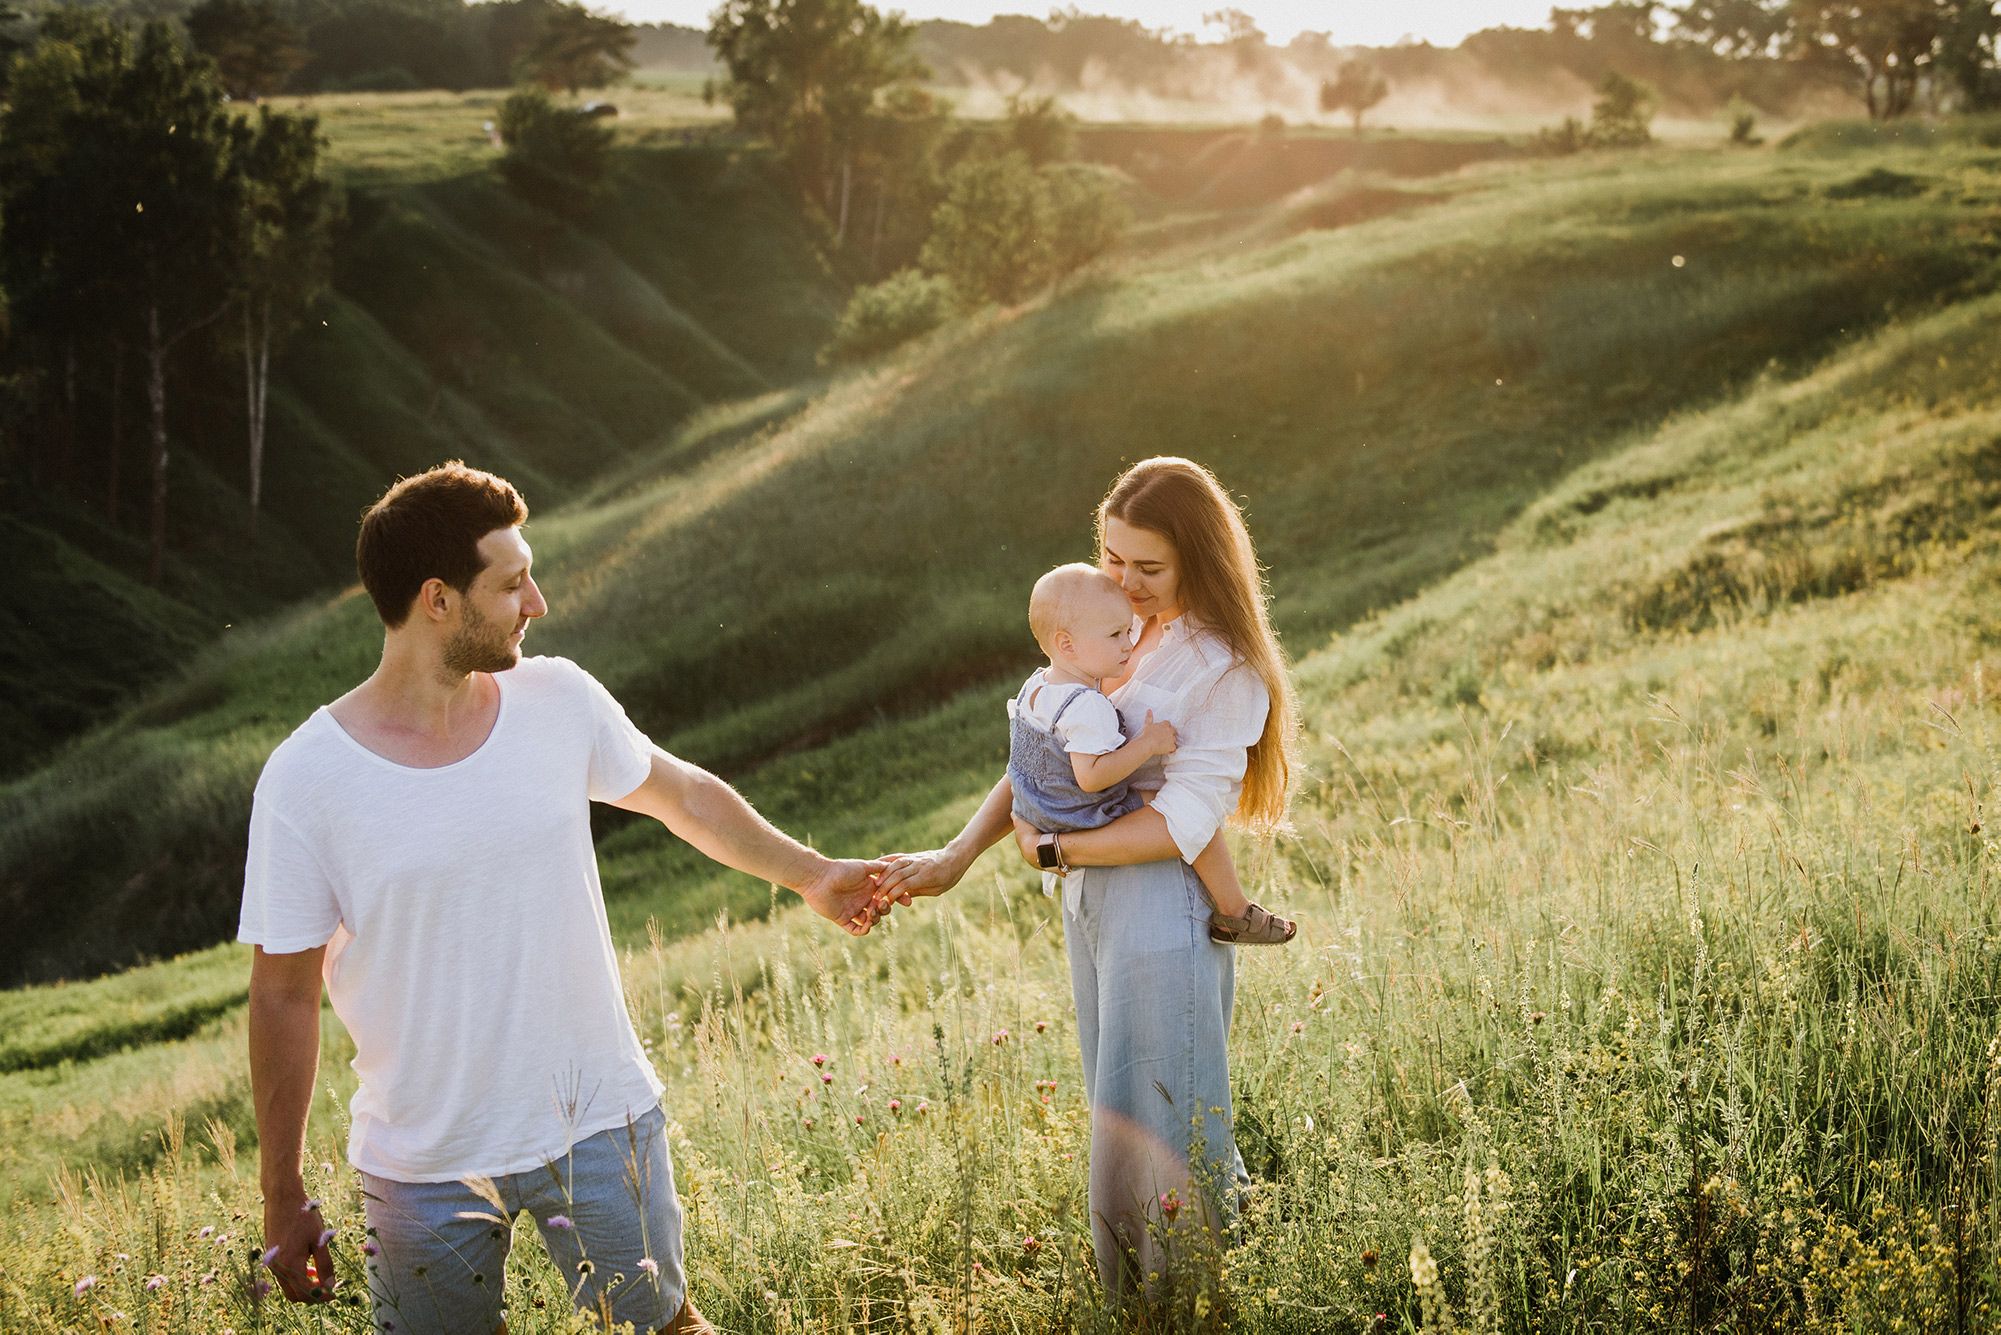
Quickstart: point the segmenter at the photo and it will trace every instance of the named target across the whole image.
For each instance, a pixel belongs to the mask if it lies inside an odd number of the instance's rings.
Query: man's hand
[[[266,1264],[288,1300],[300,1303],[331,1302],[336,1284],[330,1245],[333,1231],[326,1228],[317,1202],[305,1198],[303,1190],[267,1195],[265,1213]]]
[[[886,907],[891,901],[908,907],[914,897],[942,896],[959,882],[964,870],[944,848],[920,852],[887,854],[883,859],[887,869],[880,879],[878,901]]]
[[[889,907],[878,892],[878,879],[887,868],[885,861],[823,860],[815,876],[799,888],[799,893],[816,913],[840,925],[852,935],[865,936],[875,923],[889,912]]]

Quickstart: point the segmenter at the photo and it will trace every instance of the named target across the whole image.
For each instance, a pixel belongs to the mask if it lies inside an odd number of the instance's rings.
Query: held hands
[[[824,860],[814,877],[798,889],[801,896],[816,913],[834,922],[854,936],[865,936],[877,922],[890,911],[890,905],[879,889],[879,880],[889,868],[888,860],[843,860]]]
[[[1145,722],[1138,735],[1134,740],[1149,757],[1157,757],[1172,754],[1178,747],[1178,737],[1175,727],[1166,720],[1155,720],[1150,709],[1146,715]]]
[[[266,1196],[265,1215],[266,1265],[287,1299],[296,1303],[322,1303],[332,1301],[337,1284],[330,1245],[334,1230],[326,1228],[317,1201],[306,1199],[302,1191]]]

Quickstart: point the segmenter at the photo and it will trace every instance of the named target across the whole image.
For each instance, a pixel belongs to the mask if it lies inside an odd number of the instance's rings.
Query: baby
[[[1178,738],[1172,725],[1149,714],[1136,737],[1125,737],[1116,707],[1100,689],[1100,682],[1122,676],[1133,649],[1130,606],[1118,583],[1093,566],[1078,563],[1058,567],[1038,579],[1031,596],[1029,623],[1050,664],[1032,674],[1008,707],[1011,729],[1008,771],[1016,815],[1042,831],[1061,833],[1101,827],[1143,805],[1145,799],[1127,782],[1146,762],[1175,752]],[[1297,926],[1249,901],[1241,890],[1226,843],[1219,832],[1192,864],[1213,908],[1208,932],[1212,940],[1238,944],[1282,944],[1292,939]]]

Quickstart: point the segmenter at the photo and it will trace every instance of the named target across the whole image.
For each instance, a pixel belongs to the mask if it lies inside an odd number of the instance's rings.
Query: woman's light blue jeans
[[[1234,1217],[1237,1195],[1248,1179],[1233,1136],[1227,1045],[1234,995],[1234,950],[1207,937],[1211,908],[1191,867],[1178,860],[1072,872],[1064,888],[1064,924],[1092,1128],[1089,1198],[1100,1278],[1114,1295],[1130,1292],[1167,1273],[1166,1239],[1194,1228],[1212,1229]]]

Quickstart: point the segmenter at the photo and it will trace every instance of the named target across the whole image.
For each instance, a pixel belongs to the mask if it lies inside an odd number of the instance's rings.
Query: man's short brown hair
[[[464,594],[485,566],[476,546],[488,533],[526,523],[529,509],[516,489],[505,479],[454,460],[399,481],[363,513],[355,555],[361,580],[385,625],[393,630],[406,622],[413,602],[427,580],[438,577]]]

